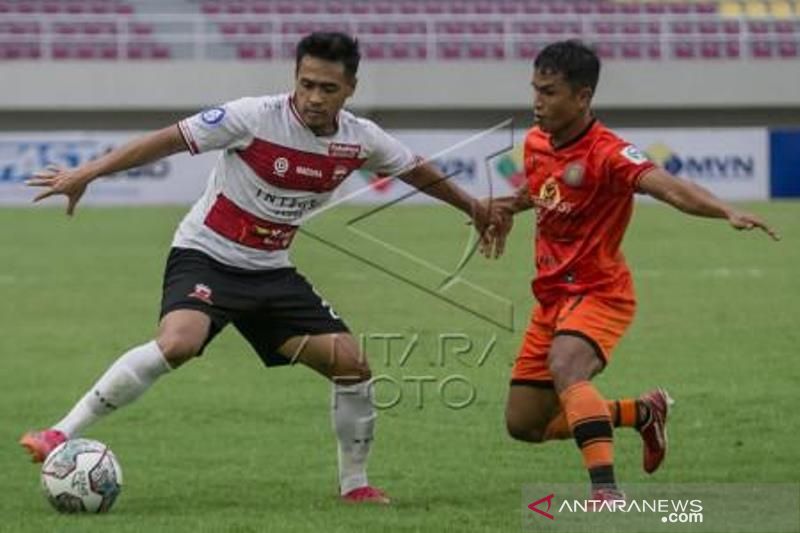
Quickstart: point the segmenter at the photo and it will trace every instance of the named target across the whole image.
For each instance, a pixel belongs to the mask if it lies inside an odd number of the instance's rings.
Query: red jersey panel
[[[532,285],[537,300],[547,303],[565,295],[585,293],[590,290],[610,287],[618,283],[623,287],[633,287],[623,279],[631,277],[620,248],[621,243],[632,213],[634,195],[640,176],[655,167],[637,148],[621,139],[595,119],[578,138],[559,148],[553,148],[549,135],[534,127],[527,133],[524,149],[524,163],[530,193],[537,215],[535,243],[535,261],[537,273]]]

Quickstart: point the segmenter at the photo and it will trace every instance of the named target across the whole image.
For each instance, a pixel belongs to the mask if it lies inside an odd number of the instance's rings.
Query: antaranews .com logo
[[[620,488],[624,491],[624,499],[614,500],[592,499],[587,486],[582,483],[568,484],[541,483],[522,486],[521,526],[524,531],[577,533],[677,533],[800,533],[800,483],[771,483],[749,484],[740,483],[626,484]]]
[[[577,513],[629,513],[648,514],[660,517],[661,523],[703,523],[703,504],[701,499],[639,499],[623,500],[563,499],[553,511],[560,516]],[[555,520],[556,516],[550,513],[556,495],[552,493],[530,503],[527,508],[549,520]]]

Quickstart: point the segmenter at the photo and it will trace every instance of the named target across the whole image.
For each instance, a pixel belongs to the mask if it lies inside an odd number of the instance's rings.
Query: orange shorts
[[[512,384],[523,384],[552,386],[552,378],[547,363],[548,353],[554,337],[558,335],[574,335],[587,340],[593,347],[605,366],[609,361],[612,351],[632,321],[635,313],[636,304],[632,290],[620,292],[592,292],[581,295],[568,295],[551,304],[535,306],[512,372]]]

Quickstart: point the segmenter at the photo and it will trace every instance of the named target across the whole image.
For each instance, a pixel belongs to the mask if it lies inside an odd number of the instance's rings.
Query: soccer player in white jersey
[[[140,397],[157,379],[196,356],[230,322],[269,366],[300,362],[333,381],[332,419],[338,441],[339,487],[343,501],[389,503],[387,495],[367,482],[366,464],[376,416],[370,397],[370,368],[348,328],[289,261],[288,250],[302,217],[323,204],[352,171],[361,168],[398,178],[466,213],[483,235],[489,218],[485,208],[372,122],[353,115],[342,108],[355,89],[359,55],[357,42],[345,33],[315,33],[305,37],[297,47],[295,87],[292,94],[239,99],[211,109],[134,140],[100,158],[73,169],[49,169],[36,174],[27,183],[44,189],[35,201],[57,194],[68,197],[67,213],[71,215],[88,185],[95,179],[187,150],[193,154],[222,149],[203,196],[195,203],[175,233],[165,272],[160,323],[155,339],[131,349],[118,358],[65,416],[48,429],[25,433],[20,442],[36,461],[41,461],[60,443],[81,434],[90,424]]]

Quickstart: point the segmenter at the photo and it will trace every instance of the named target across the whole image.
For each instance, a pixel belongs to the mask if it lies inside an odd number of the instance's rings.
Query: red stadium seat
[[[691,11],[691,5],[687,3],[683,3],[679,2],[680,3],[669,3],[667,9],[668,12],[674,14],[689,14]]]
[[[795,41],[780,41],[778,44],[778,55],[783,58],[798,58],[798,43]]]
[[[597,5],[597,13],[605,15],[612,15],[618,13],[618,5],[614,3],[608,2],[603,2]]]
[[[738,20],[726,20],[722,22],[722,26],[724,33],[731,35],[740,34],[740,24]]]
[[[132,6],[127,4],[119,4],[114,7],[114,13],[121,15],[130,15],[134,13],[134,10]]]
[[[603,22],[595,22],[593,30],[597,33],[606,35],[613,34],[617,32],[617,27],[614,22],[601,21]]]
[[[714,2],[698,2],[694,4],[694,12],[702,14],[713,14],[718,12],[718,3]]]
[[[455,59],[461,59],[463,51],[461,45],[457,43],[440,43],[438,47],[438,54],[440,58],[448,60]]]
[[[559,1],[555,1],[547,4],[547,11],[551,14],[557,15],[561,15],[569,13],[570,7],[566,4]]]
[[[415,1],[405,1],[400,3],[399,10],[400,14],[417,14],[421,12],[421,6],[419,2]]]
[[[639,2],[627,2],[620,5],[620,13],[627,15],[636,15],[640,14],[643,10],[643,4]]]
[[[601,43],[596,43],[594,47],[597,54],[601,59],[612,59],[616,57],[617,53],[617,48],[614,43],[604,42],[599,42]]]
[[[43,13],[51,14],[60,13],[62,10],[62,4],[54,1],[49,1],[51,2],[46,2],[42,4],[41,9]]]
[[[535,59],[541,49],[540,46],[534,43],[521,43],[517,48],[516,52],[517,56],[521,59],[526,59],[530,60]]]
[[[251,4],[251,11],[255,14],[263,15],[264,14],[268,14],[272,12],[272,3],[265,1],[259,1]],[[335,2],[331,2],[332,5]]]
[[[641,59],[643,56],[643,48],[641,44],[637,42],[626,42],[621,45],[621,56],[626,59]]]
[[[544,8],[540,2],[536,1],[529,1],[523,4],[522,11],[527,14],[541,14],[544,12]]]
[[[444,14],[445,10],[443,2],[435,0],[427,0],[424,4],[423,11],[427,14]]]
[[[729,41],[725,43],[725,56],[732,59],[740,57],[741,52],[740,48],[740,44],[736,41]]]
[[[693,33],[694,29],[692,23],[688,21],[678,21],[672,23],[671,28],[672,32],[677,34],[681,34],[681,35]]]
[[[698,23],[698,29],[701,34],[715,34],[719,33],[720,29],[720,24],[716,21],[702,21]]]
[[[572,4],[572,8],[574,13],[583,15],[587,14],[591,14],[595,12],[594,3],[590,2],[582,1],[578,1]]]
[[[761,20],[748,21],[748,30],[750,33],[761,34],[767,34],[770,30],[768,22]]]
[[[661,14],[665,14],[667,10],[666,5],[660,2],[646,2],[644,8],[645,13],[653,15]]]
[[[788,34],[795,33],[795,27],[794,22],[786,20],[778,20],[774,22],[774,28],[775,32],[782,34]]]
[[[386,47],[381,43],[365,43],[363,46],[364,57],[368,59],[382,59],[386,58]]]
[[[693,43],[682,42],[674,43],[672,48],[673,56],[678,59],[693,59],[696,55],[696,51]]]
[[[244,3],[235,2],[231,3],[225,3],[225,10],[228,14],[235,15],[239,15],[243,14],[247,12],[247,7]]]
[[[201,10],[204,14],[211,15],[215,15],[221,13],[221,7],[219,3],[211,1],[213,2],[204,2],[201,6]]]
[[[773,55],[773,47],[771,42],[765,41],[756,41],[752,43],[751,49],[751,53],[754,58],[771,58]]]
[[[722,55],[722,48],[719,42],[711,41],[702,42],[700,46],[700,54],[702,58],[709,59],[719,59]]]

